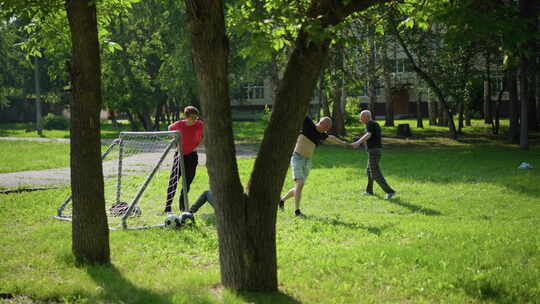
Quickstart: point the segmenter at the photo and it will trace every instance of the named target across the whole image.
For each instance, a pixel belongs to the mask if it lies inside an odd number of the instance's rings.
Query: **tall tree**
[[[72,85],[71,118],[71,185],[73,200],[72,249],[77,261],[81,263],[110,263],[109,233],[105,207],[100,142],[100,124],[99,115],[101,108],[101,86],[100,55],[96,14],[96,2],[91,0],[67,0],[66,7],[71,33],[72,53],[72,60],[70,70],[70,77]]]
[[[312,2],[306,12],[305,19],[296,39],[294,50],[291,55],[277,94],[271,118],[267,128],[245,194],[240,182],[234,151],[228,90],[228,67],[229,43],[225,32],[223,2],[216,0],[185,0],[188,18],[187,26],[191,35],[194,64],[201,91],[201,102],[206,121],[205,128],[205,145],[207,149],[207,165],[212,193],[216,193],[219,246],[222,283],[227,287],[239,290],[254,290],[275,291],[277,287],[277,266],[275,236],[275,228],[277,205],[295,140],[302,121],[307,112],[324,59],[327,55],[330,44],[331,28],[355,11],[361,11],[380,1],[360,0],[344,2],[327,0]]]
[[[529,113],[530,99],[533,99],[531,87],[535,85],[532,81],[535,78],[531,76],[536,72],[531,68],[533,67],[532,58],[536,58],[532,55],[536,52],[535,45],[535,39],[532,37],[527,37],[522,43],[522,50],[520,54],[520,98],[521,102],[520,123],[520,147],[523,149],[528,149],[529,145],[528,139],[529,121],[530,118]],[[536,9],[537,5],[534,0],[519,0],[519,15],[522,21],[525,25],[528,32],[536,32]]]

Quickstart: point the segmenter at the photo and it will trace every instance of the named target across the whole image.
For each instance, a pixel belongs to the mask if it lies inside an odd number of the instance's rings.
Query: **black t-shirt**
[[[320,145],[322,141],[326,139],[328,136],[328,134],[324,132],[322,133],[318,131],[317,130],[315,125],[309,117],[306,117],[303,123],[303,125],[301,133],[302,134],[312,141],[316,146]]]
[[[370,120],[366,125],[366,132],[370,132],[371,133],[371,137],[367,140],[366,145],[367,149],[380,148],[382,148],[381,139],[381,129],[379,125],[376,121],[372,120]]]

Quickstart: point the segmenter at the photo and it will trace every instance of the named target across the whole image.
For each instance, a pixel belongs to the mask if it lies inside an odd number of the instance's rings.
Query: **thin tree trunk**
[[[471,120],[471,105],[473,104],[472,95],[471,90],[472,92],[472,85],[473,84],[469,83],[467,92],[466,97],[466,99],[464,103],[464,110],[465,122],[465,126],[471,127],[470,126],[472,125]]]
[[[509,93],[509,127],[509,134],[508,134],[510,142],[515,144],[519,144],[520,137],[519,114],[519,105],[517,83],[517,72],[515,68],[511,68],[509,71],[509,83],[508,87]]]
[[[391,70],[390,63],[388,58],[387,49],[387,45],[384,41],[381,45],[381,54],[383,70],[384,89],[385,103],[385,126],[394,126],[394,109],[392,91],[391,73],[390,68]]]
[[[443,108],[443,110],[448,118],[447,120],[451,136],[453,139],[457,139],[457,134],[453,117],[450,111],[450,108],[441,89],[437,86],[435,82],[425,71],[420,68],[414,59],[407,45],[406,45],[397,28],[397,26],[394,22],[392,29],[399,43],[406,55],[414,70],[418,76],[425,81],[428,85],[434,92]]]
[[[464,126],[464,104],[465,103],[461,102],[458,107],[459,107],[458,122],[458,133],[461,134],[463,133],[462,130]]]
[[[532,49],[531,38],[522,45],[525,52],[521,52],[520,59],[520,98],[521,102],[520,119],[520,147],[523,149],[528,149],[529,145],[528,140],[528,131],[529,127],[528,118],[528,111],[530,92],[531,78],[530,76],[531,72],[530,68],[531,64],[530,54],[525,51],[535,52],[536,50]],[[532,20],[536,17],[533,9],[535,6],[534,0],[520,0],[519,3],[521,21],[527,24],[528,32],[536,32],[536,28],[532,28],[532,25],[536,23]]]
[[[375,119],[376,114],[377,88],[378,78],[376,74],[376,57],[375,34],[375,30],[374,25],[369,25],[369,37],[368,35],[369,42],[369,46],[368,67],[368,81],[369,89],[368,87],[369,95],[369,106],[368,108],[371,112]]]
[[[137,125],[135,117],[133,115],[130,110],[128,110],[126,111],[128,118],[129,123],[130,121],[131,129],[134,131],[138,131],[139,129],[138,125]]]
[[[72,54],[72,62],[70,73],[73,97],[71,104],[71,188],[73,197],[72,250],[78,263],[110,263],[109,234],[105,206],[101,154],[99,114],[101,109],[101,81],[100,58],[96,14],[96,5],[94,1],[73,0],[65,2],[71,32]]]
[[[338,47],[336,57],[337,55],[337,61],[334,68],[336,77],[336,86],[334,90],[334,99],[332,117],[333,121],[332,128],[332,133],[336,135],[345,135],[344,116],[344,112],[345,108],[344,105],[346,96],[345,95],[345,81],[344,70],[343,49]]]
[[[40,83],[39,70],[39,59],[38,57],[34,57],[34,73],[35,89],[36,115],[36,128],[38,136],[43,136],[42,107]]]
[[[431,95],[429,89],[428,91],[428,107],[429,125],[432,126],[436,126],[438,122],[437,121],[437,112],[438,114],[437,104],[436,100],[433,99]]]
[[[418,92],[418,97],[416,105],[417,126],[417,128],[424,128],[423,125],[423,121],[421,109],[422,97],[422,92]]]
[[[326,88],[326,84],[324,80],[324,74],[322,71],[321,74],[319,78],[319,93],[321,106],[323,111],[323,115],[326,116],[330,117],[331,115],[330,110],[326,96],[325,92]]]
[[[486,61],[486,77],[484,81],[484,120],[485,124],[492,124],[493,118],[493,109],[491,97],[491,82],[490,59],[490,55],[488,52],[485,57]]]

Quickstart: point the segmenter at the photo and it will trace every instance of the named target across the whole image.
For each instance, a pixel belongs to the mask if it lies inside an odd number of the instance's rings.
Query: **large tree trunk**
[[[96,6],[94,1],[76,0],[66,1],[66,8],[70,26],[73,52],[70,73],[73,97],[71,103],[71,187],[73,198],[72,249],[78,263],[110,263],[109,234],[105,206],[101,154],[99,113],[101,109],[101,79],[99,46],[96,17]]]
[[[300,31],[277,95],[269,124],[265,132],[246,193],[244,193],[240,181],[235,157],[227,76],[227,63],[229,48],[225,32],[223,2],[215,0],[186,0],[187,25],[193,47],[193,59],[201,94],[201,105],[206,119],[204,140],[207,151],[207,164],[211,191],[215,194],[221,273],[221,279],[224,286],[237,290],[266,291],[277,291],[277,269],[275,231],[277,204],[288,167],[288,161],[303,120],[308,110],[323,61],[327,56],[330,40],[315,39],[302,27]],[[317,20],[323,29],[340,22],[352,12],[363,10],[377,1],[360,1],[356,0],[346,5],[329,1],[315,1],[308,11],[308,20]]]

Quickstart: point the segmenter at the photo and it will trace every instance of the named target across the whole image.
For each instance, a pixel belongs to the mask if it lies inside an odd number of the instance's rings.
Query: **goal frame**
[[[159,224],[148,226],[141,226],[129,227],[127,221],[130,214],[137,205],[144,192],[172,148],[176,146],[178,150],[178,159],[179,165],[177,169],[176,176],[182,178],[182,187],[186,191],[180,191],[183,196],[185,211],[189,210],[189,203],[187,191],[186,171],[184,161],[183,148],[181,144],[181,131],[148,131],[144,132],[128,131],[122,131],[119,135],[108,147],[101,157],[102,163],[116,145],[119,147],[118,158],[118,169],[116,179],[116,196],[115,203],[121,202],[122,184],[123,156],[124,146],[124,138],[128,136],[147,135],[172,135],[173,137],[165,149],[161,154],[157,162],[149,173],[132,200],[129,204],[127,211],[121,216],[121,225],[123,230],[134,229],[142,229],[154,227],[163,227],[165,224]],[[65,221],[72,221],[72,216],[63,215],[63,211],[73,198],[72,194],[66,198],[57,210],[57,214],[54,218]],[[110,230],[117,230],[117,228],[108,226]]]

